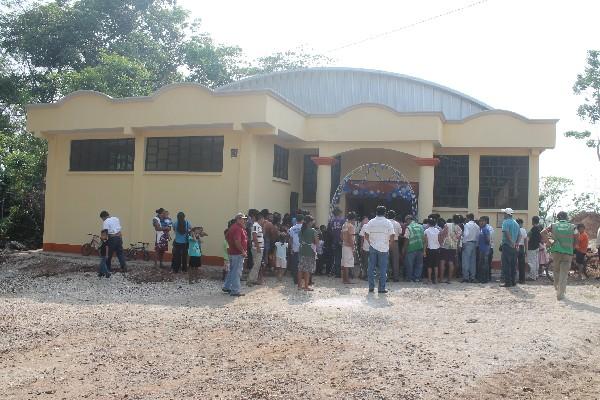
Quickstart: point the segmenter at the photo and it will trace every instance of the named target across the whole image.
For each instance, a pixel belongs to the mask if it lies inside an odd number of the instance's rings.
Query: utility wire
[[[326,51],[325,54],[334,52],[351,47],[367,42],[385,37],[401,31],[409,29],[419,25],[425,24],[444,17],[462,12],[463,11],[483,4],[488,2],[490,0],[479,0],[464,6],[449,10],[439,14],[419,20],[413,23],[409,24],[384,32],[373,35],[360,40],[354,41]]]

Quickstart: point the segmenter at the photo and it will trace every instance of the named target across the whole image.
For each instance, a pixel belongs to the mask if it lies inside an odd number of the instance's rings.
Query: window
[[[434,176],[434,192],[433,203],[434,207],[449,207],[468,208],[469,171],[469,155],[463,155],[451,156],[443,155],[439,155],[440,163],[435,169]]]
[[[273,177],[288,180],[288,170],[289,150],[274,144],[274,152],[273,173]]]
[[[135,144],[134,139],[89,139],[85,140],[71,140],[70,163],[70,171],[132,171],[134,162]]]
[[[303,182],[302,203],[315,203],[316,201],[317,172],[317,167],[315,163],[311,159],[315,155],[304,155],[303,170]]]
[[[188,137],[168,137],[148,138],[146,148],[146,163],[145,167],[146,171],[180,171],[203,172],[222,172],[223,166],[223,154],[224,140],[223,136],[192,136]]]
[[[514,156],[481,156],[480,161],[479,204],[479,208],[496,209],[509,207],[520,210],[526,210],[528,206],[529,166],[529,160],[527,156],[522,157]]]

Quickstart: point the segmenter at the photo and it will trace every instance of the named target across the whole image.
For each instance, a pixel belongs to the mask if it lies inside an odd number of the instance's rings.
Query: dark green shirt
[[[299,232],[300,248],[299,255],[307,257],[315,257],[315,252],[312,246],[314,243],[316,236],[317,238],[317,233],[315,229],[311,228],[307,228],[304,232]]]

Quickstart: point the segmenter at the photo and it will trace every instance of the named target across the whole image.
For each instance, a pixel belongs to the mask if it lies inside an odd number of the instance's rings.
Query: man
[[[479,258],[479,262],[477,272],[477,278],[480,283],[485,283],[489,282],[490,278],[490,272],[488,264],[489,258],[489,253],[491,245],[490,231],[487,228],[487,222],[485,218],[481,217],[479,221],[480,231],[478,242]]]
[[[426,259],[428,283],[430,284],[435,283],[439,283],[438,276],[438,267],[440,263],[440,245],[439,240],[440,234],[440,230],[437,225],[437,218],[434,214],[433,218],[429,218],[427,228],[424,232],[427,241],[426,252]]]
[[[527,258],[527,262],[529,266],[529,280],[537,280],[539,269],[539,247],[542,239],[541,234],[542,228],[540,224],[540,219],[537,215],[532,218],[532,227],[528,234]]]
[[[514,221],[513,216],[514,211],[510,208],[500,210],[504,213],[504,220],[502,224],[502,243],[501,248],[502,254],[501,258],[503,275],[505,283],[501,287],[511,287],[516,286],[515,277],[516,273],[517,251],[517,244],[519,239],[520,231],[518,224]]]
[[[392,224],[385,218],[386,210],[385,206],[378,206],[376,209],[376,217],[369,221],[365,229],[365,238],[369,244],[369,262],[368,271],[369,293],[374,292],[375,280],[375,270],[379,271],[379,276],[378,293],[388,293],[386,288],[388,261],[390,244],[393,243],[394,230]]]
[[[411,214],[405,217],[406,227],[404,237],[406,238],[403,251],[403,257],[405,261],[405,269],[406,279],[413,282],[420,282],[423,274],[423,260],[425,248],[425,237],[424,230],[421,224],[417,223]]]
[[[245,228],[248,239],[252,237],[252,227],[256,219],[257,214],[258,215],[259,211],[255,209],[249,209],[248,211],[246,223]],[[246,269],[249,270],[253,267],[253,261],[251,256],[246,259]],[[252,241],[248,240],[247,254],[252,254]]]
[[[396,219],[396,214],[394,210],[389,210],[386,215],[387,219],[389,220],[392,225],[394,229],[394,239],[390,246],[391,262],[392,278],[394,282],[398,282],[400,278],[400,249],[398,245],[398,241],[402,230],[400,223]]]
[[[252,233],[252,253],[253,266],[249,274],[246,282],[247,286],[252,286],[258,283],[261,267],[262,269],[262,264],[264,249],[264,238],[263,227],[265,224],[265,218],[262,212],[257,215],[256,220],[253,224],[251,233]]]
[[[296,214],[296,224],[289,229],[288,232],[292,242],[290,258],[288,265],[291,274],[295,285],[298,283],[298,267],[299,259],[300,243],[299,236],[302,226],[305,217],[301,214]]]
[[[244,296],[244,294],[240,293],[241,285],[240,281],[244,260],[247,256],[247,251],[248,245],[247,234],[245,228],[247,218],[243,213],[239,213],[234,216],[235,222],[227,231],[226,238],[228,245],[228,251],[230,266],[222,290],[232,296],[237,297]]]
[[[361,262],[361,268],[359,278],[363,280],[367,280],[368,272],[368,263],[369,249],[370,247],[368,242],[365,237],[365,230],[368,223],[370,219],[365,215],[362,220],[360,229],[359,233],[361,248],[360,258]]]
[[[476,253],[478,238],[480,231],[480,226],[474,222],[474,215],[470,213],[466,215],[467,222],[464,226],[463,234],[462,263],[462,274],[463,278],[462,281],[464,283],[468,282],[472,284],[475,280],[476,270]]]
[[[578,268],[579,274],[581,280],[588,277],[586,269],[586,262],[585,258],[586,256],[589,243],[589,237],[585,230],[585,224],[577,224],[577,230],[579,234],[576,246],[575,253],[575,261]]]
[[[100,214],[103,224],[102,230],[106,230],[108,235],[107,244],[108,250],[107,255],[106,266],[109,272],[112,272],[111,267],[111,262],[114,252],[116,254],[120,264],[121,270],[123,273],[127,272],[126,264],[123,252],[123,246],[120,220],[116,217],[111,217],[107,211],[102,211]]]
[[[516,220],[516,221],[519,226],[519,240],[517,244],[517,262],[519,274],[519,283],[521,284],[525,282],[525,270],[526,264],[525,259],[527,243],[527,232],[523,225],[524,221],[520,218]]]
[[[352,284],[349,276],[349,272],[354,266],[355,238],[355,230],[356,214],[353,212],[348,213],[346,221],[342,227],[341,233],[342,235],[342,257],[341,266],[342,280],[344,284]]]
[[[575,230],[575,226],[567,221],[568,217],[566,212],[562,211],[557,214],[558,222],[551,225],[542,231],[542,237],[546,245],[550,245],[549,238],[550,234],[554,241],[549,249],[553,253],[554,275],[554,284],[558,300],[563,300],[565,294],[568,275],[571,265],[574,250],[574,246],[578,239],[579,234]]]
[[[337,207],[333,212],[333,216],[328,224],[328,230],[331,242],[332,268],[334,273],[337,278],[341,277],[341,258],[342,254],[341,231],[343,225],[345,221],[342,215],[342,211]]]
[[[485,227],[488,232],[489,232],[490,240],[490,249],[488,253],[488,259],[486,260],[486,264],[488,268],[488,276],[491,281],[492,273],[492,264],[495,244],[494,237],[494,228],[490,223],[490,221],[489,216],[483,216],[480,218],[484,219],[485,223]]]
[[[274,248],[274,243],[279,239],[279,233],[278,229],[274,223],[274,214],[270,213],[268,209],[265,209],[261,211],[264,217],[264,221],[262,225],[263,231],[264,246],[263,257],[263,265],[268,268],[269,264],[269,254],[271,253],[271,249]],[[262,272],[260,277],[262,280]]]

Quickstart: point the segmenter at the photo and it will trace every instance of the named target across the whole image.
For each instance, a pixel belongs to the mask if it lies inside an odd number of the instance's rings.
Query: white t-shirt
[[[369,251],[369,243],[364,239],[366,226],[367,226],[367,223],[366,223],[361,226],[361,228],[359,234],[360,237],[363,238],[362,249],[364,251]]]
[[[276,257],[286,259],[288,244],[289,243],[283,243],[278,241],[278,242],[275,243],[276,251]]]
[[[520,230],[520,235],[518,243],[519,246],[523,245],[524,247],[525,238],[527,237],[527,233],[526,229],[521,227]]]
[[[116,217],[108,217],[107,219],[103,221],[103,230],[107,230],[109,235],[115,235],[121,232],[121,227],[119,219]]]
[[[258,222],[254,222],[252,228],[252,245],[253,249],[255,246],[254,239],[254,235],[256,232],[257,239],[260,249],[264,249],[264,243],[263,232],[262,228]]]
[[[464,228],[463,237],[463,243],[466,242],[477,242],[480,231],[480,227],[473,221],[470,221],[465,224]]]
[[[369,235],[370,246],[380,252],[389,252],[389,238],[395,235],[394,229],[392,223],[383,216],[378,216],[371,220],[370,220],[365,229],[365,234]]]
[[[440,244],[438,238],[438,236],[440,232],[436,227],[429,227],[424,232],[426,236],[427,242],[427,248],[432,250],[440,248]]]
[[[394,240],[398,240],[401,234],[401,230],[402,230],[401,226],[399,222],[393,219],[388,219],[392,224],[394,231]]]

